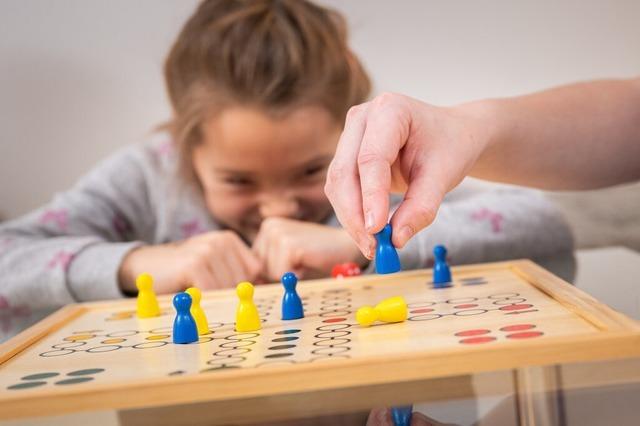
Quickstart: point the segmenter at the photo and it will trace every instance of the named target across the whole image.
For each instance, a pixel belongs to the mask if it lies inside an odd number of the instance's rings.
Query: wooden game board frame
[[[454,348],[418,352],[394,357],[373,355],[364,359],[337,359],[331,362],[303,364],[263,369],[242,369],[205,374],[147,379],[131,383],[89,384],[76,388],[34,390],[27,393],[0,396],[0,419],[62,414],[80,411],[127,410],[202,403],[217,404],[221,407],[241,401],[292,395],[317,395],[332,390],[357,389],[344,395],[343,405],[352,399],[355,406],[361,406],[361,389],[412,382],[529,366],[633,357],[640,356],[640,324],[607,306],[528,260],[452,267],[452,273],[478,273],[499,269],[509,269],[526,281],[596,327],[602,333],[567,337],[548,337],[538,340],[522,341],[517,344],[495,342],[491,346]],[[91,309],[113,306],[134,308],[135,300],[77,304],[66,306],[0,346],[0,367],[41,339]],[[417,270],[399,273],[405,276],[430,276],[431,270]],[[349,279],[371,281],[388,280],[388,276],[363,276]],[[233,290],[219,291],[221,297]],[[307,285],[323,285],[321,280]]]

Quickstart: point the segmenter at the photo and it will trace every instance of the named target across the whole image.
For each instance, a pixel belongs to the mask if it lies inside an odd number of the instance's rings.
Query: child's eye
[[[231,185],[238,186],[242,186],[244,187],[252,185],[253,183],[252,181],[246,178],[240,177],[229,176],[224,178],[224,182]]]
[[[314,166],[309,168],[304,171],[304,176],[307,177],[313,177],[325,171],[326,167],[322,165],[318,166]]]

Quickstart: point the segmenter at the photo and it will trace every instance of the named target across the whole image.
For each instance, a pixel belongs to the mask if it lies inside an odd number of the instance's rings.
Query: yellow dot
[[[113,339],[108,339],[101,342],[101,343],[108,344],[112,344],[121,343],[125,341],[127,339],[121,338],[111,338]]]
[[[110,317],[106,319],[111,321],[114,320],[119,320],[132,318],[135,312],[131,311],[123,311],[125,312],[120,312],[112,313]]]
[[[85,335],[80,334],[82,335],[77,335],[69,336],[63,339],[63,340],[68,341],[87,340],[96,337],[94,334],[83,334]]]
[[[147,337],[146,340],[160,340],[171,337],[168,335],[154,335]]]

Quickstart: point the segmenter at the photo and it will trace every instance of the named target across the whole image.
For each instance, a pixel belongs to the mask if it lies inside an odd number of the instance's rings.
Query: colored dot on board
[[[490,330],[486,329],[471,329],[473,330],[468,330],[455,333],[455,336],[462,337],[478,336],[490,333]]]
[[[284,337],[272,339],[273,342],[284,342],[291,341],[299,339],[299,337],[295,336],[287,336],[285,337]]]
[[[70,376],[81,376],[100,373],[106,370],[102,368],[91,368],[93,369],[88,369],[78,370],[71,372],[66,375]]]
[[[292,344],[283,344],[285,345],[280,345],[274,346],[267,348],[270,350],[279,350],[288,349],[296,347],[296,345]]]
[[[523,332],[513,333],[506,336],[507,338],[514,339],[522,339],[538,337],[543,335],[544,333],[543,332],[535,331],[525,331]]]
[[[127,340],[123,338],[113,338],[111,339],[107,339],[101,342],[101,343],[106,344],[115,344],[123,342]]]
[[[28,381],[30,382],[25,382],[13,385],[7,387],[8,390],[16,390],[32,388],[48,384],[44,381]]]
[[[154,341],[155,340],[160,340],[165,339],[171,337],[168,335],[153,335],[148,337],[147,336],[146,340]]]
[[[283,330],[275,332],[275,334],[283,335],[286,334],[291,334],[298,333],[302,330],[296,329],[285,329],[287,330]]]
[[[273,353],[275,354],[270,354],[265,356],[265,358],[273,359],[274,358],[281,358],[291,356],[294,354],[292,353]]]
[[[419,309],[416,309],[411,311],[412,314],[416,314],[433,312],[435,310],[432,308],[423,308]]]
[[[87,340],[88,340],[92,338],[97,337],[93,334],[82,334],[78,335],[74,335],[66,337],[62,340],[67,341]]]
[[[25,376],[20,379],[22,380],[40,380],[57,376],[60,374],[56,372],[47,372],[45,373],[38,373]]]
[[[534,305],[528,304],[516,304],[512,305],[508,305],[500,307],[499,309],[505,311],[511,311],[527,309],[532,307]]]
[[[482,336],[478,337],[473,337],[460,340],[460,343],[467,344],[476,344],[485,343],[493,341],[497,340],[496,339],[495,337],[487,336]]]
[[[535,328],[536,326],[532,324],[519,324],[515,325],[511,325],[500,328],[500,331],[509,332],[521,331],[528,330]]]
[[[93,377],[74,377],[76,378],[67,379],[56,382],[55,381],[55,385],[68,385],[81,383],[90,381],[94,379]]]
[[[323,323],[335,323],[344,321],[348,318],[331,318],[323,320]]]
[[[464,309],[469,308],[476,307],[479,305],[475,304],[462,304],[454,306],[455,309]]]

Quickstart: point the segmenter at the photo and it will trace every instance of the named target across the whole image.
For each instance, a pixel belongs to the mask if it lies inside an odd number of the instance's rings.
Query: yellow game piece
[[[250,282],[242,282],[237,285],[236,291],[240,301],[236,313],[236,332],[247,332],[259,330],[262,327],[257,308],[253,301],[254,288]]]
[[[160,315],[160,309],[153,287],[153,278],[150,274],[144,273],[137,277],[136,281],[136,285],[138,289],[137,306],[137,316],[140,318],[146,318],[158,316]]]
[[[210,332],[206,316],[203,310],[200,305],[201,299],[201,291],[196,287],[191,287],[184,291],[191,296],[192,300],[192,304],[190,310],[190,312],[194,319],[196,323],[198,334],[201,335],[207,334]]]
[[[361,307],[356,314],[356,319],[359,324],[364,327],[367,327],[371,325],[376,321],[380,321],[388,323],[401,322],[406,320],[408,316],[407,304],[403,298],[399,296],[395,296],[384,300],[374,307],[368,306]]]

